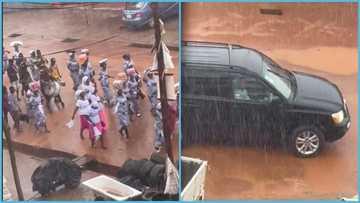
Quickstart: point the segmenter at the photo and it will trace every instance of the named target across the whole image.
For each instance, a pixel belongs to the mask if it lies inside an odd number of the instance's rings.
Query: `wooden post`
[[[152,3],[151,6],[153,12],[154,28],[155,40],[154,49],[156,52],[158,69],[159,81],[160,93],[161,111],[162,113],[163,131],[165,139],[165,145],[166,151],[170,160],[174,163],[174,161],[171,142],[171,137],[170,132],[167,132],[167,128],[165,126],[165,121],[167,118],[165,107],[167,107],[168,106],[167,101],[167,94],[166,87],[165,74],[164,67],[165,69],[163,54],[163,50],[161,44],[161,31],[158,10],[158,3]]]
[[[24,199],[23,193],[21,187],[20,181],[17,169],[16,162],[15,154],[13,148],[10,133],[10,129],[9,125],[7,121],[9,119],[5,119],[4,126],[3,126],[5,134],[6,141],[10,157],[11,164],[12,168],[13,175],[18,197],[18,200],[23,201]]]

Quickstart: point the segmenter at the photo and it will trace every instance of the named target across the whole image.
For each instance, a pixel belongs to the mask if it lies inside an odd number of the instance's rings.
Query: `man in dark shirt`
[[[29,89],[29,85],[31,81],[32,82],[31,76],[28,70],[28,66],[27,65],[26,60],[22,53],[21,54],[20,52],[17,66],[19,69],[19,80],[22,86],[21,95],[24,96]]]
[[[17,97],[17,98],[20,102],[19,93],[19,84],[18,71],[13,59],[9,59],[9,63],[7,69],[7,73],[10,83],[11,86],[15,88]]]

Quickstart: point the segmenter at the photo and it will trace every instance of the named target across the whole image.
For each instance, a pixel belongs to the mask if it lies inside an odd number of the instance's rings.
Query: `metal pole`
[[[152,3],[151,5],[153,13],[155,41],[154,48],[157,54],[158,69],[159,81],[160,93],[161,111],[162,113],[163,131],[165,139],[165,146],[169,159],[174,163],[170,134],[168,131],[168,129],[165,124],[166,118],[167,120],[166,108],[168,108],[167,99],[166,83],[165,78],[164,64],[163,51],[161,44],[161,31],[158,10],[158,3]]]
[[[14,180],[17,192],[18,198],[18,200],[23,201],[24,199],[23,193],[21,187],[20,181],[17,169],[16,162],[15,154],[13,148],[10,133],[10,128],[7,121],[8,120],[6,117],[4,124],[5,124],[4,128],[6,141],[10,157],[11,164],[14,178]]]

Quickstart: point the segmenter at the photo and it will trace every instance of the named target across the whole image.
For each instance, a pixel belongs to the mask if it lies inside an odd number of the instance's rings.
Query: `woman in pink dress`
[[[105,112],[104,110],[104,106],[101,102],[101,100],[99,96],[98,97],[95,93],[90,96],[91,105],[93,106],[97,106],[99,109],[99,115],[100,119],[103,124],[103,128],[104,134],[105,134],[108,128],[108,125]]]
[[[96,142],[99,138],[100,140],[102,149],[106,149],[106,147],[104,143],[104,136],[106,132],[105,128],[104,130],[105,123],[101,121],[100,114],[100,107],[99,103],[92,102],[91,107],[92,108],[89,108],[88,116],[88,120],[91,126],[90,134],[91,146],[95,148]]]

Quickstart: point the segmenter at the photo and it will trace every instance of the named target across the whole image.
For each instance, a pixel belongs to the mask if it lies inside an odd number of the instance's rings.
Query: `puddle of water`
[[[11,34],[7,37],[15,38],[21,36],[22,36],[22,34],[14,33],[12,34]]]
[[[68,43],[72,43],[80,40],[81,39],[69,38],[66,38],[60,42]]]
[[[271,15],[282,15],[283,13],[281,9],[269,8],[265,8],[267,9],[260,9],[260,13],[262,14]]]

